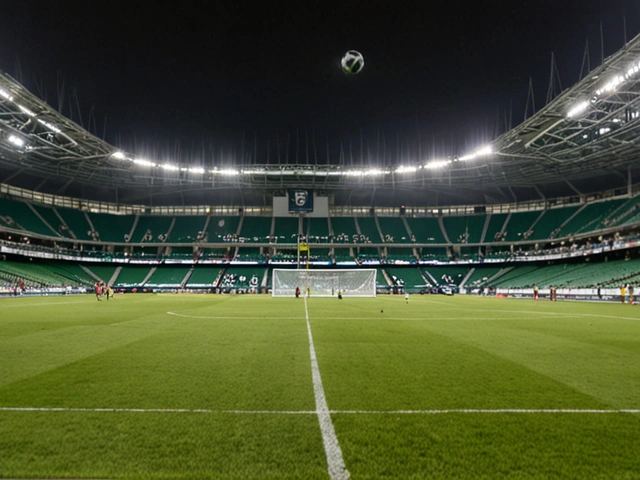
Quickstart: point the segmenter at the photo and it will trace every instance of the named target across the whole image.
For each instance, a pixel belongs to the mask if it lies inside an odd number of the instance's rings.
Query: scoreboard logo
[[[308,195],[308,191],[304,190],[296,190],[294,193],[294,199],[296,206],[301,207],[302,207],[307,203]]]
[[[295,213],[304,212],[313,212],[313,190],[295,189],[293,190],[289,190],[288,195],[289,212]]]

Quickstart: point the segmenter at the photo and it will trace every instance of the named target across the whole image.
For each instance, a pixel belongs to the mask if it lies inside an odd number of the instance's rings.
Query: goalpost
[[[273,269],[272,297],[295,297],[295,290],[298,286],[302,295],[306,294],[307,287],[309,287],[311,296],[318,297],[328,297],[337,296],[340,291],[343,296],[360,297],[376,297],[376,269],[315,269],[311,270],[297,269]]]

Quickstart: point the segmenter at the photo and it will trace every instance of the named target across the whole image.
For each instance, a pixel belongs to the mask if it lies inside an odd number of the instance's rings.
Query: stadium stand
[[[504,241],[504,229],[509,218],[509,214],[505,213],[500,213],[496,214],[491,214],[489,220],[484,239],[481,240],[484,242],[497,242]]]
[[[333,239],[335,243],[360,243],[360,234],[357,229],[354,218],[344,217],[333,217],[330,219],[333,232]]]
[[[516,242],[529,240],[533,233],[533,229],[532,227],[534,223],[543,213],[542,211],[532,211],[530,212],[512,213],[504,231],[504,238],[506,242]]]
[[[173,216],[149,215],[140,215],[132,235],[131,234],[130,242],[134,243],[147,242],[165,242],[169,231],[173,222]]]
[[[357,243],[379,243],[383,241],[380,231],[377,224],[376,218],[370,217],[355,217],[356,227],[358,231],[360,236]]]
[[[445,161],[400,165],[402,158],[392,158],[387,165],[376,165],[340,160],[306,165],[260,165],[258,157],[246,159],[251,173],[209,165],[202,169],[183,164],[141,163],[136,153],[118,150],[60,114],[1,71],[0,166],[6,183],[0,183],[0,243],[6,275],[36,283],[113,281],[127,287],[210,285],[219,280],[221,270],[244,289],[242,278],[270,278],[268,270],[276,265],[295,266],[299,259],[298,240],[310,243],[310,265],[367,266],[378,268],[380,285],[391,286],[394,277],[417,286],[421,282],[478,288],[490,285],[516,288],[540,283],[568,286],[609,285],[640,277],[636,260],[640,253],[640,185],[632,183],[639,173],[637,144],[638,116],[632,111],[640,94],[640,76],[625,75],[625,98],[594,88],[594,76],[586,76],[566,95],[560,95],[516,127],[471,152],[453,152]],[[311,214],[292,215],[287,209],[276,211],[291,189],[312,190],[323,207]],[[625,71],[640,51],[639,36],[599,66],[597,78]],[[581,105],[579,119],[570,114],[576,98],[597,98],[597,109]],[[10,133],[24,139],[22,147],[11,141]]]
[[[94,213],[88,214],[90,221],[93,226],[99,240],[103,242],[126,242],[134,225],[135,217],[130,215],[121,215]]]
[[[0,198],[0,214],[7,225],[24,231],[47,236],[55,236],[59,235],[54,227],[48,225],[33,207],[28,202],[16,201]]]
[[[32,207],[34,211],[51,230],[55,234],[69,239],[73,238],[67,225],[62,220],[56,212],[54,208],[35,204],[33,204]]]
[[[261,243],[268,242],[272,233],[273,217],[256,216],[254,217],[244,216],[242,220],[241,230],[240,234],[239,241],[243,243]]]
[[[219,279],[224,271],[225,270],[214,267],[206,267],[202,266],[200,267],[196,267],[189,278],[187,283],[187,287],[194,288],[199,288],[204,287],[211,288],[216,286]]]
[[[114,285],[120,287],[138,287],[143,286],[150,275],[153,271],[155,267],[143,266],[138,266],[126,265],[128,266],[123,266],[114,282]]]
[[[197,243],[204,240],[204,234],[207,217],[201,216],[186,215],[184,216],[175,216],[168,232],[168,237],[167,242],[180,243]]]
[[[560,230],[559,236],[568,236],[575,235],[591,231],[595,231],[604,226],[603,224],[607,216],[614,212],[627,201],[624,199],[616,199],[607,201],[590,203],[578,211],[576,215],[571,218]]]
[[[382,238],[385,243],[411,243],[411,236],[407,230],[404,218],[378,216],[377,220],[382,234]]]
[[[274,224],[273,241],[276,243],[297,243],[299,231],[298,228],[299,221],[297,217],[279,217],[274,219]]]
[[[435,285],[452,285],[459,286],[462,282],[469,271],[469,267],[463,266],[464,267],[450,266],[429,266],[422,268],[422,271],[427,278],[433,280]]]
[[[305,217],[303,220],[303,226],[302,231],[309,243],[330,243],[330,234],[328,218],[321,218],[313,217],[309,218]]]
[[[8,261],[0,262],[0,272],[5,281],[11,279],[12,281],[21,280],[26,282],[30,285],[47,286],[61,286],[65,285],[84,286],[89,286],[94,283],[84,271],[82,271],[78,265],[57,263],[53,264],[47,263],[43,263]]]
[[[239,216],[212,216],[209,217],[204,239],[211,243],[223,243],[237,241],[240,218]]]
[[[564,207],[545,210],[543,214],[533,228],[533,232],[530,238],[533,240],[543,240],[555,238],[558,234],[563,224],[568,221],[570,217],[578,211],[579,207],[577,205],[572,207]]]
[[[218,286],[223,292],[232,290],[251,291],[257,292],[259,290],[266,272],[266,268],[248,268],[230,267],[225,270],[218,282]]]
[[[387,276],[391,281],[391,286],[395,286],[403,288],[406,291],[411,293],[425,290],[429,284],[427,280],[422,275],[419,269],[415,267],[409,268],[385,267],[384,271],[386,272]]]
[[[171,266],[163,266],[155,269],[153,272],[147,279],[144,285],[148,287],[162,287],[177,288],[186,285],[189,276],[192,270],[192,267]]]
[[[85,212],[69,208],[56,208],[59,214],[66,225],[68,226],[70,235],[74,238],[80,240],[95,240],[95,234],[89,222]]]
[[[482,233],[486,220],[486,215],[474,215],[472,216],[457,216],[443,217],[443,224],[446,230],[448,238],[454,243],[461,244],[480,243]]]
[[[417,218],[407,217],[407,223],[415,239],[416,243],[422,243],[443,244],[448,243],[445,238],[439,224],[438,218],[432,217]]]

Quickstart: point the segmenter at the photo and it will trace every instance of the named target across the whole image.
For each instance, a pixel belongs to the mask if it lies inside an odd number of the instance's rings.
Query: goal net
[[[310,287],[310,296],[325,297],[338,296],[339,291],[343,296],[360,297],[376,297],[376,269],[342,269],[338,270],[318,269],[309,270],[297,269],[273,269],[272,293],[273,297],[295,296],[296,287],[300,288],[301,295],[306,295],[307,287]]]

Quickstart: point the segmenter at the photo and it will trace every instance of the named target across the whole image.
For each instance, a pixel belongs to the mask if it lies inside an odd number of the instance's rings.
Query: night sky
[[[342,4],[298,2],[295,6],[282,2],[211,2],[132,5],[128,2],[3,2],[0,18],[0,69],[19,79],[30,90],[80,124],[75,99],[79,103],[83,126],[109,142],[140,155],[164,153],[184,161],[211,161],[211,152],[257,154],[259,163],[288,159],[289,163],[326,162],[326,144],[333,163],[341,145],[345,157],[365,158],[371,151],[378,160],[384,143],[384,161],[393,162],[421,155],[425,158],[464,153],[503,132],[508,117],[512,127],[523,121],[530,77],[533,81],[536,111],[546,102],[553,51],[563,89],[578,82],[585,46],[589,42],[591,68],[622,47],[625,40],[640,34],[640,1],[555,0],[462,2],[346,2]],[[339,67],[340,56],[348,49],[359,49],[365,57],[365,69],[355,77],[344,76]],[[605,52],[601,52],[601,21]]]

